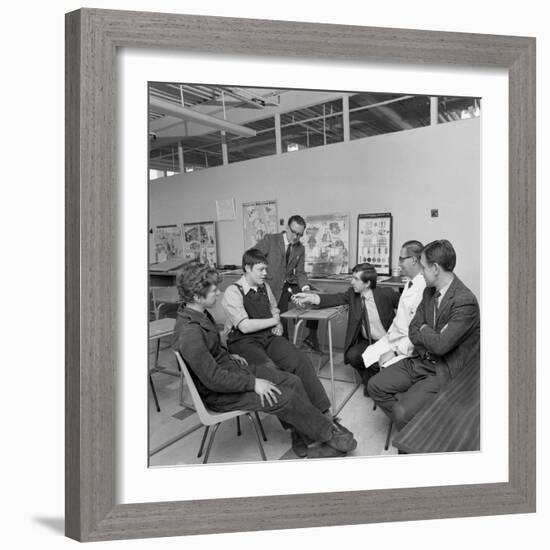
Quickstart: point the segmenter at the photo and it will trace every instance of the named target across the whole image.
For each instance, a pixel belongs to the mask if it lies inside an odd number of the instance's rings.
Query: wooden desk
[[[347,306],[336,306],[336,307],[317,309],[302,309],[294,308],[282,314],[281,317],[295,322],[293,338],[294,345],[296,345],[300,327],[304,321],[311,320],[324,321],[327,323],[328,349],[330,370],[331,392],[331,400],[333,412],[333,416],[337,415],[360,385],[357,385],[349,395],[348,394],[337,408],[336,404],[333,354],[332,321],[333,321],[345,315],[347,311]]]
[[[400,431],[393,440],[393,446],[407,453],[421,453],[444,452],[475,451],[480,449],[480,374],[479,365],[474,365],[466,368],[443,389],[432,403],[423,409]]]

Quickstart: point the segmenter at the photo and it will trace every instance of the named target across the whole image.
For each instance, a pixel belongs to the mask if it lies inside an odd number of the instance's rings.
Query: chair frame
[[[261,440],[267,441],[266,436],[257,411],[254,411],[254,416],[248,411],[239,410],[223,412],[219,413],[209,410],[204,403],[198,391],[188,368],[179,351],[174,350],[177,361],[186,382],[199,419],[205,428],[197,456],[199,458],[202,456],[207,437],[211,426],[214,426],[207,445],[203,461],[203,465],[207,463],[217,431],[222,422],[235,418],[237,419],[237,427],[238,435],[241,435],[240,424],[239,418],[244,415],[248,417],[254,428],[261,457],[264,462],[268,460]]]

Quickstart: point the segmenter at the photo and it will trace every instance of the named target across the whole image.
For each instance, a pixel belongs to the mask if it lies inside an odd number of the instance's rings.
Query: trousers
[[[269,332],[243,335],[228,344],[229,351],[245,358],[249,364],[266,365],[295,375],[300,379],[309,401],[319,411],[324,412],[330,409],[330,401],[307,354],[299,350],[284,337],[275,335]]]
[[[275,383],[282,394],[277,394],[277,403],[270,405],[265,401],[263,406],[259,395],[252,391],[246,392],[218,394],[212,409],[221,412],[235,410],[260,411],[276,415],[282,423],[290,425],[313,441],[322,442],[327,441],[333,436],[333,425],[331,420],[321,412],[319,408],[313,405],[301,379],[297,375],[280,370],[270,364],[264,364],[254,365],[249,363],[248,368],[258,378],[262,378]]]
[[[433,401],[440,390],[442,379],[436,375],[436,365],[424,360],[413,358],[408,358],[383,369],[368,382],[368,393],[378,405],[393,421],[397,429],[401,429],[426,405]]]

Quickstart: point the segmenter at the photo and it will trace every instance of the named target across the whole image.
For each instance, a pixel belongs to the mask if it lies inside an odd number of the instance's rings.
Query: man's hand
[[[272,333],[277,336],[282,336],[284,331],[282,324],[279,322],[276,326],[271,329]]]
[[[246,359],[241,356],[237,354],[231,354],[231,357],[238,363],[242,365],[248,365],[248,363]]]
[[[320,299],[318,295],[311,293],[301,292],[293,295],[292,294],[291,301],[299,307],[304,307],[310,305],[317,305],[320,303]]]
[[[380,365],[384,365],[389,360],[394,358],[395,356],[394,352],[390,350],[380,355],[378,362]]]
[[[266,406],[265,405],[264,399],[270,407],[278,402],[277,394],[281,394],[281,392],[274,383],[264,379],[256,378],[255,380],[254,389],[255,393],[259,395],[260,397],[262,407]]]

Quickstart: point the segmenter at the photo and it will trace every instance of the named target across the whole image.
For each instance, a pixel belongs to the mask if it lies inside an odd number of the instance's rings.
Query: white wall
[[[346,548],[351,550],[406,545],[409,550],[467,550],[483,549],[516,550],[537,539],[541,549],[548,538],[550,515],[548,458],[550,454],[550,400],[544,399],[549,389],[548,368],[537,369],[537,464],[537,514],[528,514],[402,522],[335,527],[98,543],[83,546],[63,537],[64,454],[63,450],[64,366],[63,336],[64,324],[64,197],[63,187],[64,93],[64,13],[87,4],[81,0],[62,0],[54,4],[35,1],[12,2],[4,5],[3,16],[6,23],[0,36],[4,52],[3,67],[13,86],[1,90],[3,99],[10,97],[12,107],[4,111],[5,175],[0,206],[4,228],[18,230],[5,239],[4,267],[0,273],[4,293],[2,318],[4,389],[0,403],[2,424],[2,450],[0,468],[2,492],[2,545],[9,549],[69,550],[74,549],[212,550],[217,549],[261,550],[304,548],[327,549]],[[341,0],[329,10],[313,9],[310,3],[285,0],[274,2],[203,0],[200,4],[169,0],[95,0],[89,4],[97,8],[160,11],[234,17],[268,18],[449,31],[537,36],[537,97],[546,98],[550,93],[550,31],[543,1],[501,2],[496,11],[494,3],[462,0],[461,9],[433,0],[398,0],[385,4]],[[550,163],[549,104],[543,98],[537,106],[538,138],[538,211],[539,321],[538,356],[545,358],[545,337],[550,331],[549,315],[545,315],[549,302],[549,289],[544,277],[550,272],[549,217],[544,215],[550,206]],[[12,242],[31,244],[33,266],[16,272],[8,267]],[[13,94],[16,87],[18,104],[34,108],[13,109]],[[39,359],[31,359],[29,352],[37,352]]]
[[[242,202],[277,198],[279,218],[286,219],[295,212],[302,215],[341,212],[350,212],[350,264],[355,265],[357,216],[362,213],[391,212],[393,216],[393,266],[397,265],[400,243],[412,238],[427,242],[440,238],[448,238],[456,248],[458,260],[456,272],[479,297],[480,211],[480,119],[469,119],[284,154],[153,180],[150,189],[150,222],[152,226],[174,223],[216,219],[215,199],[235,198],[237,206],[237,220],[218,222],[218,259],[221,264],[239,264],[243,249]],[[430,218],[430,208],[439,208],[439,218]]]

